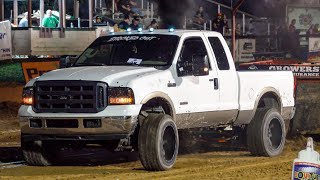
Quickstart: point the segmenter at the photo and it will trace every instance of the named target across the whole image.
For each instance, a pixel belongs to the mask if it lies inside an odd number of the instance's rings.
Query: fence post
[[[42,27],[44,15],[44,0],[40,0],[40,25],[38,26]]]
[[[242,14],[242,18],[243,30],[243,36],[245,33],[245,24],[246,26],[245,19],[245,14]]]
[[[93,10],[92,12],[93,8],[92,3],[93,5],[92,0],[89,0],[89,28],[92,28],[93,24],[92,20],[93,22]]]
[[[154,6],[153,5],[155,4],[151,3],[151,13],[150,11],[151,15],[151,18],[153,18],[154,14]]]
[[[112,19],[116,18],[114,17],[115,9],[115,0],[112,0]]]
[[[150,9],[149,5],[150,7],[150,4],[151,3],[147,2],[147,18],[149,18],[150,14],[150,10],[148,9]]]
[[[18,25],[18,0],[14,0],[13,3],[13,10],[14,16],[13,14],[14,24],[17,25]]]
[[[0,15],[1,17],[0,16],[0,21],[3,21],[4,19],[4,0],[0,0],[0,13],[1,11]]]

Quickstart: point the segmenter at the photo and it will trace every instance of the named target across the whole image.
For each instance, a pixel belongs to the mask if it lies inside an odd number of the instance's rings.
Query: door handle
[[[215,90],[219,89],[219,85],[218,78],[214,78],[214,88]]]

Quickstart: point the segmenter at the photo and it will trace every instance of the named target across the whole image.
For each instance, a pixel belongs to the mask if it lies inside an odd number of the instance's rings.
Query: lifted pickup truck
[[[170,169],[174,164],[178,155],[179,141],[178,130],[183,129],[207,127],[223,127],[235,129],[241,129],[245,131],[248,148],[253,155],[274,156],[281,154],[284,146],[287,126],[294,113],[294,79],[291,71],[273,72],[268,71],[254,72],[236,72],[231,54],[225,41],[219,33],[214,32],[177,30],[173,32],[163,30],[136,32],[111,33],[94,41],[79,57],[72,67],[49,72],[27,83],[23,93],[23,104],[19,111],[21,130],[21,141],[24,158],[29,165],[52,165],[55,156],[63,146],[82,147],[88,144],[99,144],[113,150],[137,150],[142,164],[146,170],[158,171]]]

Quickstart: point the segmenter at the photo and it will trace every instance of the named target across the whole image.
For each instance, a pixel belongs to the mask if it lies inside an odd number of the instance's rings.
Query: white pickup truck
[[[55,156],[63,146],[82,147],[88,144],[98,144],[113,150],[123,150],[128,149],[138,151],[141,162],[146,170],[158,171],[170,169],[174,164],[178,155],[179,141],[178,130],[207,127],[222,127],[235,129],[239,128],[245,131],[248,148],[253,155],[276,156],[282,152],[285,142],[286,130],[290,120],[294,114],[294,78],[292,72],[288,71],[274,72],[267,71],[255,72],[236,72],[232,56],[224,39],[220,34],[215,32],[178,30],[171,32],[164,30],[153,31],[113,33],[96,39],[82,54],[70,68],[54,70],[28,82],[24,89],[23,96],[23,104],[19,110],[21,130],[21,141],[24,158],[29,165],[51,165],[55,161]]]

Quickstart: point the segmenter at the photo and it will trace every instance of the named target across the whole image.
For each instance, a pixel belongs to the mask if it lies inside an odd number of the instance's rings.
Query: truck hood
[[[54,70],[44,74],[37,79],[37,81],[58,80],[78,80],[97,81],[101,81],[111,83],[115,80],[118,85],[123,85],[129,81],[140,76],[141,75],[146,73],[150,73],[158,71],[158,70],[152,67],[147,67],[125,66],[97,66],[91,67],[85,66],[87,67],[77,67],[69,68]]]

